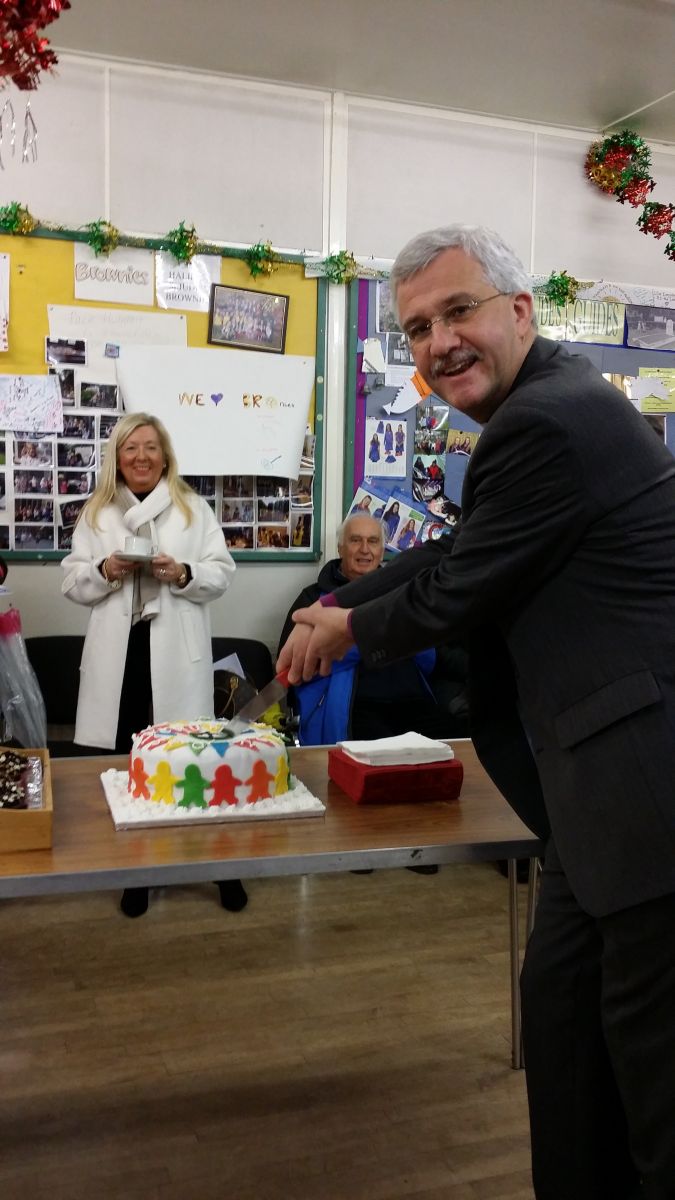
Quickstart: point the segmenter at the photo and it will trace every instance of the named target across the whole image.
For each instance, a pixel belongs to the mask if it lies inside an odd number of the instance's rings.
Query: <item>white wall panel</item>
[[[201,238],[247,244],[270,238],[276,246],[321,250],[322,238],[324,102],[319,98],[254,87],[243,88],[215,79],[137,71],[115,66],[111,72],[111,219],[120,227],[147,234],[167,231],[184,218],[195,225]]]
[[[539,135],[535,237],[534,271],[548,274],[552,270],[566,270],[580,279],[609,280],[656,286],[675,286],[675,265],[663,255],[664,242],[642,234],[635,224],[639,211],[604,194],[590,184],[584,173],[583,166],[589,143],[548,135]],[[651,199],[669,202],[675,197],[675,156],[655,153],[651,172],[659,184]]]
[[[357,102],[349,107],[348,158],[348,247],[356,254],[392,258],[409,238],[423,230],[457,221],[487,224],[496,228],[528,262],[530,249],[532,158],[533,137],[529,132],[474,124],[469,125],[437,116],[432,110],[413,114],[390,108],[361,107]]]
[[[13,105],[16,119],[16,151],[13,159],[8,152],[9,140],[7,122],[4,127],[2,154],[5,170],[0,173],[0,204],[20,199],[38,219],[72,227],[103,217],[105,209],[104,174],[104,67],[99,64],[70,63],[61,66],[55,75],[43,74],[38,91],[31,93],[21,93],[14,87],[0,94],[0,108],[9,97]],[[38,161],[21,164],[21,155],[26,101],[29,97],[38,132]]]

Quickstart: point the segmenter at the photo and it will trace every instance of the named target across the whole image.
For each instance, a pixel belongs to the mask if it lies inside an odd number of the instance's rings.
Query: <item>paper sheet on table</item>
[[[447,744],[411,731],[401,735],[371,740],[350,740],[337,743],[345,752],[358,761],[370,765],[388,766],[399,765],[412,765],[454,759],[452,748]]]

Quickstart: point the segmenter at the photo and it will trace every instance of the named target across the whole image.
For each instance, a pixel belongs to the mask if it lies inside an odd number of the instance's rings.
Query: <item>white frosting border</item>
[[[110,768],[100,775],[103,790],[116,830],[120,830],[177,825],[187,825],[322,816],[325,812],[325,805],[300,782],[292,777],[293,787],[286,794],[249,803],[240,801],[235,805],[223,805],[204,809],[192,808],[180,808],[175,804],[132,798],[127,788],[128,773]]]

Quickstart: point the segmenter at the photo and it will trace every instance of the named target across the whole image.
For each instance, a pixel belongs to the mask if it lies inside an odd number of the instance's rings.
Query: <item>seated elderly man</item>
[[[412,729],[432,737],[449,736],[448,717],[438,706],[428,680],[435,666],[436,652],[429,650],[378,669],[365,668],[354,646],[341,661],[334,663],[329,677],[319,677],[295,687],[291,699],[300,721],[299,740],[304,745],[334,743],[349,737],[367,739],[400,734]],[[369,515],[354,514],[347,517],[338,531],[338,557],[323,565],[315,584],[304,589],[289,610],[280,640],[279,652],[294,627],[291,617],[296,609],[309,606],[322,595],[380,567],[384,551],[384,530],[382,524]]]

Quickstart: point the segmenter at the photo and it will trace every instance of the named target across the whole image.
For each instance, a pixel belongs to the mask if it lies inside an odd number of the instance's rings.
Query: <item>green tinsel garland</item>
[[[0,232],[6,233],[27,235],[35,229],[38,223],[26,207],[17,202],[13,202],[8,205],[0,208]]]
[[[163,240],[162,249],[170,252],[177,261],[189,264],[197,251],[199,244],[194,225],[187,228],[182,220],[178,227],[170,231]]]
[[[346,284],[352,281],[358,274],[359,266],[351,252],[341,251],[327,257],[323,261],[324,277],[334,284]]]
[[[546,283],[536,290],[560,307],[574,302],[582,285],[577,279],[569,275],[564,269],[561,273],[552,272]]]
[[[254,279],[263,274],[270,275],[277,269],[278,256],[272,251],[271,241],[255,243],[244,253],[244,259],[248,266],[250,274]]]
[[[116,227],[105,220],[100,219],[90,223],[85,227],[88,233],[87,244],[93,249],[95,256],[109,255],[119,244],[120,232]]]

